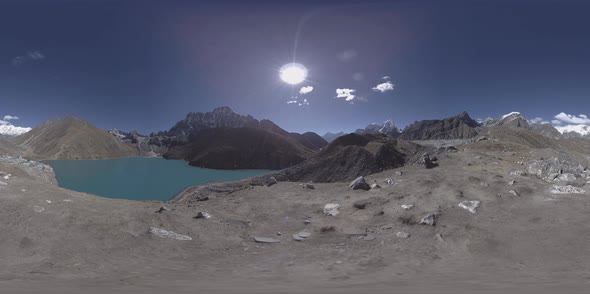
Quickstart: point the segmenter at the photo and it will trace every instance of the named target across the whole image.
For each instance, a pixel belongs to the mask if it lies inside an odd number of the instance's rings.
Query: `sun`
[[[285,82],[292,85],[296,85],[306,80],[307,74],[307,69],[302,65],[298,63],[290,63],[281,67],[280,72],[280,78]]]

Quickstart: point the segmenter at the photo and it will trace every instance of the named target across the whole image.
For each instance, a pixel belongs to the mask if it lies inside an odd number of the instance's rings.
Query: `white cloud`
[[[356,91],[355,89],[341,88],[337,88],[336,90],[337,96],[334,98],[345,98],[345,101],[350,101],[354,100],[355,96],[353,93],[357,92]]]
[[[288,103],[286,104],[292,104],[297,103],[297,100],[291,100],[286,102]]]
[[[8,121],[9,120],[17,120],[21,119],[17,116],[7,115],[5,115],[3,119],[4,120]]]
[[[389,76],[383,76],[382,79],[387,81],[391,80],[391,77]]]
[[[549,122],[540,117],[536,117],[532,119],[529,119],[528,121],[529,123],[534,124],[549,124]]]
[[[25,63],[33,61],[37,61],[42,60],[46,58],[44,54],[39,51],[35,50],[36,51],[29,51],[25,54],[20,56],[15,57],[12,62],[13,66],[18,67]]]
[[[590,120],[586,115],[582,114],[578,115],[579,116],[564,113],[563,111],[555,116],[555,120],[556,119],[569,124],[590,124]]]
[[[394,89],[394,84],[389,81],[386,81],[386,82],[379,84],[372,88],[372,90],[377,91],[383,93],[389,91],[393,91]]]
[[[311,86],[306,86],[302,87],[299,91],[300,94],[307,94],[313,91],[314,88]]]
[[[358,54],[355,50],[351,49],[347,49],[349,50],[346,50],[337,54],[337,58],[341,61],[345,62],[349,62],[356,58]]]
[[[559,120],[552,120],[551,123],[555,125],[562,125],[562,122]]]

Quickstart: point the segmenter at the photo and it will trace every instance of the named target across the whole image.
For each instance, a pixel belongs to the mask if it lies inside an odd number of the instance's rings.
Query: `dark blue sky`
[[[474,118],[500,115],[512,111],[521,111],[527,118],[540,117],[549,120],[558,113],[588,114],[590,105],[590,2],[578,1],[237,1],[213,1],[209,4],[195,4],[189,1],[14,1],[0,1],[0,115],[15,115],[22,118],[15,125],[33,126],[49,118],[76,115],[102,128],[137,129],[145,133],[167,129],[190,111],[209,111],[218,106],[229,106],[239,113],[270,119],[289,131],[349,131],[373,122],[393,118],[397,125],[404,126],[416,120],[449,116],[467,110]],[[293,60],[296,47],[295,60],[309,68],[308,81],[295,87],[286,84],[278,78],[279,67]],[[307,100],[310,105],[286,104],[301,86],[313,86],[315,90],[298,98]],[[336,97],[336,88],[356,89],[354,104]],[[385,82],[382,76],[390,76],[396,90],[381,93],[371,88]]]

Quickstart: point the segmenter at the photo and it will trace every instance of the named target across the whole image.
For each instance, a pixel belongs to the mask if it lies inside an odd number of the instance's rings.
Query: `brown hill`
[[[189,165],[217,169],[282,169],[300,163],[313,154],[314,150],[302,144],[294,138],[286,136],[270,131],[258,128],[215,128],[211,129],[205,129],[191,135],[190,143],[173,147],[163,156],[168,159],[183,159],[189,162]]]
[[[31,158],[39,160],[54,159],[99,159],[132,156],[138,155],[136,149],[132,146],[119,141],[106,131],[100,129],[76,117],[69,116],[61,119],[50,119],[26,133],[13,139],[14,143],[25,150],[25,155]]]
[[[408,161],[409,157],[418,153],[420,146],[406,141],[393,139],[385,135],[361,134],[352,133],[337,138],[325,148],[306,161],[273,175],[280,181],[298,181],[331,182],[348,181],[362,175],[367,175],[402,166]]]

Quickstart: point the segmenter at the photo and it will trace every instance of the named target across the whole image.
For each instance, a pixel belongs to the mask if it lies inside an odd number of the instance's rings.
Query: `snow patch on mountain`
[[[0,135],[9,136],[17,136],[25,133],[30,131],[33,128],[27,127],[21,127],[15,126],[10,123],[9,122],[4,120],[0,120]]]

